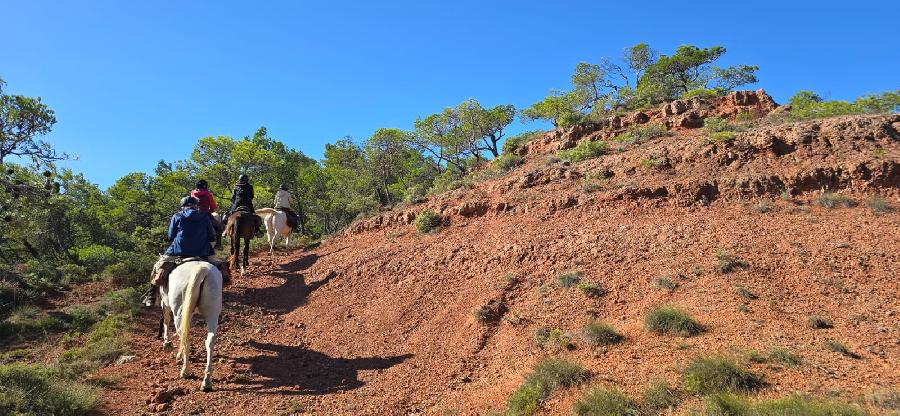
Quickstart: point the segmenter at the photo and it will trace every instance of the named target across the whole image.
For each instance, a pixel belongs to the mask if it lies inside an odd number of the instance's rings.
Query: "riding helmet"
[[[181,199],[181,207],[184,207],[191,206],[199,204],[199,200],[197,198],[190,196],[186,196]]]
[[[208,189],[208,183],[206,180],[202,179],[196,183],[196,188],[199,189]]]
[[[287,184],[283,183],[280,185],[280,189],[286,191],[288,190]]]
[[[238,178],[238,183],[241,184],[247,184],[249,181],[249,177],[245,174],[241,174]]]

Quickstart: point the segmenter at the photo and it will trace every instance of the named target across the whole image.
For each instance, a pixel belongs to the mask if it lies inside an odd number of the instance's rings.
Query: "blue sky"
[[[681,44],[722,45],[729,50],[719,64],[759,64],[760,84],[781,103],[798,89],[812,89],[831,99],[851,99],[862,94],[900,88],[900,1],[824,2],[820,1],[692,2],[510,1],[401,2],[213,1],[0,1],[0,73],[10,93],[39,96],[56,111],[58,122],[47,140],[80,158],[66,164],[104,187],[130,171],[152,171],[157,161],[185,159],[200,136],[219,135],[242,137],[265,125],[274,137],[319,159],[326,143],[348,135],[360,141],[380,127],[411,128],[414,119],[474,97],[486,105],[510,103],[522,108],[542,98],[550,88],[566,88],[575,63],[619,56],[623,47],[644,41],[665,54]],[[512,130],[535,128],[516,121]]]

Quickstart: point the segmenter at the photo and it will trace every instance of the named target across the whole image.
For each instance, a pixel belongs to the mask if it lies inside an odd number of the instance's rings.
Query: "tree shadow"
[[[275,353],[275,355],[263,354],[253,357],[236,359],[238,363],[248,364],[252,373],[267,379],[256,385],[248,385],[245,389],[260,390],[283,387],[292,387],[296,390],[278,392],[278,394],[295,395],[319,395],[356,389],[365,385],[358,377],[358,372],[364,370],[383,370],[399,364],[412,357],[412,353],[391,357],[375,357],[347,358],[331,357],[323,353],[310,350],[304,347],[263,343],[251,341],[246,345],[265,352]]]

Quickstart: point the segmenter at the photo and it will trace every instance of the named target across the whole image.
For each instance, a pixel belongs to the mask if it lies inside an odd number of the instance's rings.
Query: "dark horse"
[[[240,267],[241,276],[244,274],[245,268],[249,266],[250,241],[255,235],[257,228],[257,218],[254,213],[242,211],[236,211],[228,217],[228,222],[226,228],[226,235],[229,239],[231,246],[230,266],[233,271]],[[243,259],[239,266],[239,261],[241,254],[241,238],[244,242]]]

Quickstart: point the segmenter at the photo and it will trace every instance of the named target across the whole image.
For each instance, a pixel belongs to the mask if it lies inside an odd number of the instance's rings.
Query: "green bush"
[[[834,352],[841,354],[850,358],[857,359],[861,357],[852,351],[844,344],[838,341],[834,340],[828,340],[825,344],[826,348]]]
[[[677,390],[672,387],[667,381],[657,380],[650,383],[644,391],[642,395],[642,407],[646,414],[656,414],[664,410],[674,408],[680,404],[681,398]]]
[[[556,280],[558,285],[563,288],[570,288],[576,285],[581,279],[584,274],[580,271],[570,271],[558,275]]]
[[[589,297],[596,298],[603,296],[607,292],[599,284],[592,282],[579,282],[576,287]]]
[[[506,138],[501,149],[503,154],[514,153],[525,144],[537,138],[546,133],[544,130],[537,130],[525,132]]]
[[[885,214],[890,212],[894,209],[885,199],[875,196],[867,199],[866,204],[875,214]]]
[[[137,315],[141,309],[140,299],[141,295],[140,291],[135,286],[112,291],[106,293],[103,308],[106,313],[111,315],[116,314],[123,315],[127,317],[131,317]]]
[[[743,298],[749,300],[753,300],[758,298],[758,296],[746,288],[742,286],[735,286],[735,290],[738,295]]]
[[[84,282],[90,280],[90,274],[86,267],[80,265],[74,264],[64,264],[56,268],[64,275],[64,276],[67,281],[72,282]]]
[[[442,221],[440,216],[432,210],[426,208],[417,214],[414,221],[414,224],[417,230],[421,233],[426,233],[430,232],[441,225]]]
[[[843,115],[888,113],[900,111],[900,90],[887,92],[880,94],[871,94],[860,97],[852,102],[837,100],[825,100],[820,96],[811,91],[799,91],[789,99],[790,112],[783,116],[790,120],[805,120]]]
[[[40,261],[32,260],[26,263],[21,274],[22,280],[27,287],[30,293],[37,296],[44,296],[48,294],[56,292],[65,286],[65,277],[55,266]]]
[[[435,177],[431,187],[428,192],[429,195],[440,194],[449,191],[459,189],[464,187],[469,188],[473,186],[473,181],[469,178],[455,170],[451,169],[448,169]]]
[[[0,322],[0,339],[3,339],[15,336],[27,336],[35,333],[44,332],[62,329],[65,324],[57,318],[51,316],[46,312],[32,305],[25,305],[19,307],[12,311],[8,317],[2,322]]]
[[[720,274],[725,274],[730,273],[738,269],[744,269],[748,267],[748,263],[734,255],[729,251],[720,248],[715,250],[715,256],[718,262],[717,269]]]
[[[25,299],[25,295],[17,284],[4,280],[0,280],[0,316],[20,305]]]
[[[66,314],[68,315],[71,327],[76,330],[81,332],[85,332],[102,319],[101,313],[98,308],[85,305],[76,305],[67,309]]]
[[[539,410],[541,403],[549,397],[552,392],[560,388],[567,388],[587,380],[587,372],[578,364],[564,359],[556,358],[548,358],[537,364],[526,378],[525,382],[510,396],[507,402],[507,414],[512,415],[533,415]]]
[[[656,288],[661,290],[672,291],[676,289],[678,285],[677,283],[666,277],[658,277],[654,282]]]
[[[524,158],[515,154],[511,153],[505,153],[500,156],[494,159],[492,163],[492,167],[496,170],[500,172],[506,172],[513,169],[521,164],[524,160]]]
[[[781,347],[770,347],[767,351],[768,360],[782,364],[787,366],[794,367],[802,364],[803,360],[801,356],[793,353],[788,349]]]
[[[637,125],[630,128],[625,132],[617,135],[610,140],[620,143],[627,144],[637,143],[638,144],[643,143],[653,138],[669,135],[670,133],[665,127],[665,126],[659,123],[656,123],[648,125]]]
[[[662,305],[655,307],[648,311],[645,317],[645,327],[652,332],[659,334],[666,334],[686,336],[692,336],[701,333],[704,329],[702,325],[693,319],[688,312],[680,308],[673,306]]]
[[[610,325],[604,322],[598,321],[592,321],[586,325],[582,330],[582,336],[586,343],[593,346],[602,345],[609,345],[621,342],[625,337],[619,333]]]
[[[558,151],[557,156],[561,159],[571,162],[577,162],[594,158],[604,155],[608,149],[608,142],[604,141],[584,141],[573,148]]]
[[[850,198],[844,195],[837,194],[830,192],[822,192],[817,199],[817,204],[823,207],[831,209],[840,208],[851,208],[856,206],[857,202]]]
[[[551,345],[554,349],[565,350],[574,349],[575,345],[571,342],[571,338],[559,329],[555,329],[551,330],[547,328],[541,327],[534,330],[532,342],[535,346],[544,347]]]
[[[83,384],[74,382],[64,379],[57,369],[37,364],[28,364],[15,363],[0,366],[0,414],[29,415],[82,415],[91,413],[100,405],[93,389]]]
[[[730,124],[727,119],[720,117],[709,117],[704,120],[704,126],[708,140],[715,142],[727,142],[733,140],[736,136],[735,132],[735,127]]]
[[[115,250],[111,247],[95,244],[77,249],[77,256],[82,265],[86,268],[88,273],[93,274],[102,272],[106,267],[115,263],[118,259]]]
[[[128,327],[125,317],[118,315],[113,315],[95,324],[82,346],[70,349],[63,352],[58,359],[60,367],[67,375],[77,376],[109,364],[125,352],[125,343],[124,334]]]
[[[119,287],[128,287],[146,284],[149,280],[153,265],[156,260],[153,256],[130,252],[125,252],[118,255],[119,261],[106,267],[103,272],[103,277],[109,279]]]
[[[700,415],[707,416],[832,416],[864,416],[868,414],[865,410],[856,405],[798,395],[792,395],[777,399],[761,400],[756,403],[751,403],[749,399],[735,394],[725,393],[720,393],[706,397],[704,401],[704,410]]]
[[[745,392],[755,390],[761,387],[763,383],[760,377],[744,368],[734,361],[728,358],[720,356],[696,357],[689,362],[682,372],[685,390],[693,394],[707,394],[719,392]]]
[[[831,321],[819,315],[811,315],[807,317],[808,326],[813,329],[823,329],[832,328],[832,324]]]
[[[574,404],[574,413],[579,416],[607,416],[611,415],[622,416],[635,416],[639,415],[639,411],[633,402],[620,392],[606,389],[602,387],[595,387],[590,390],[580,399]]]

